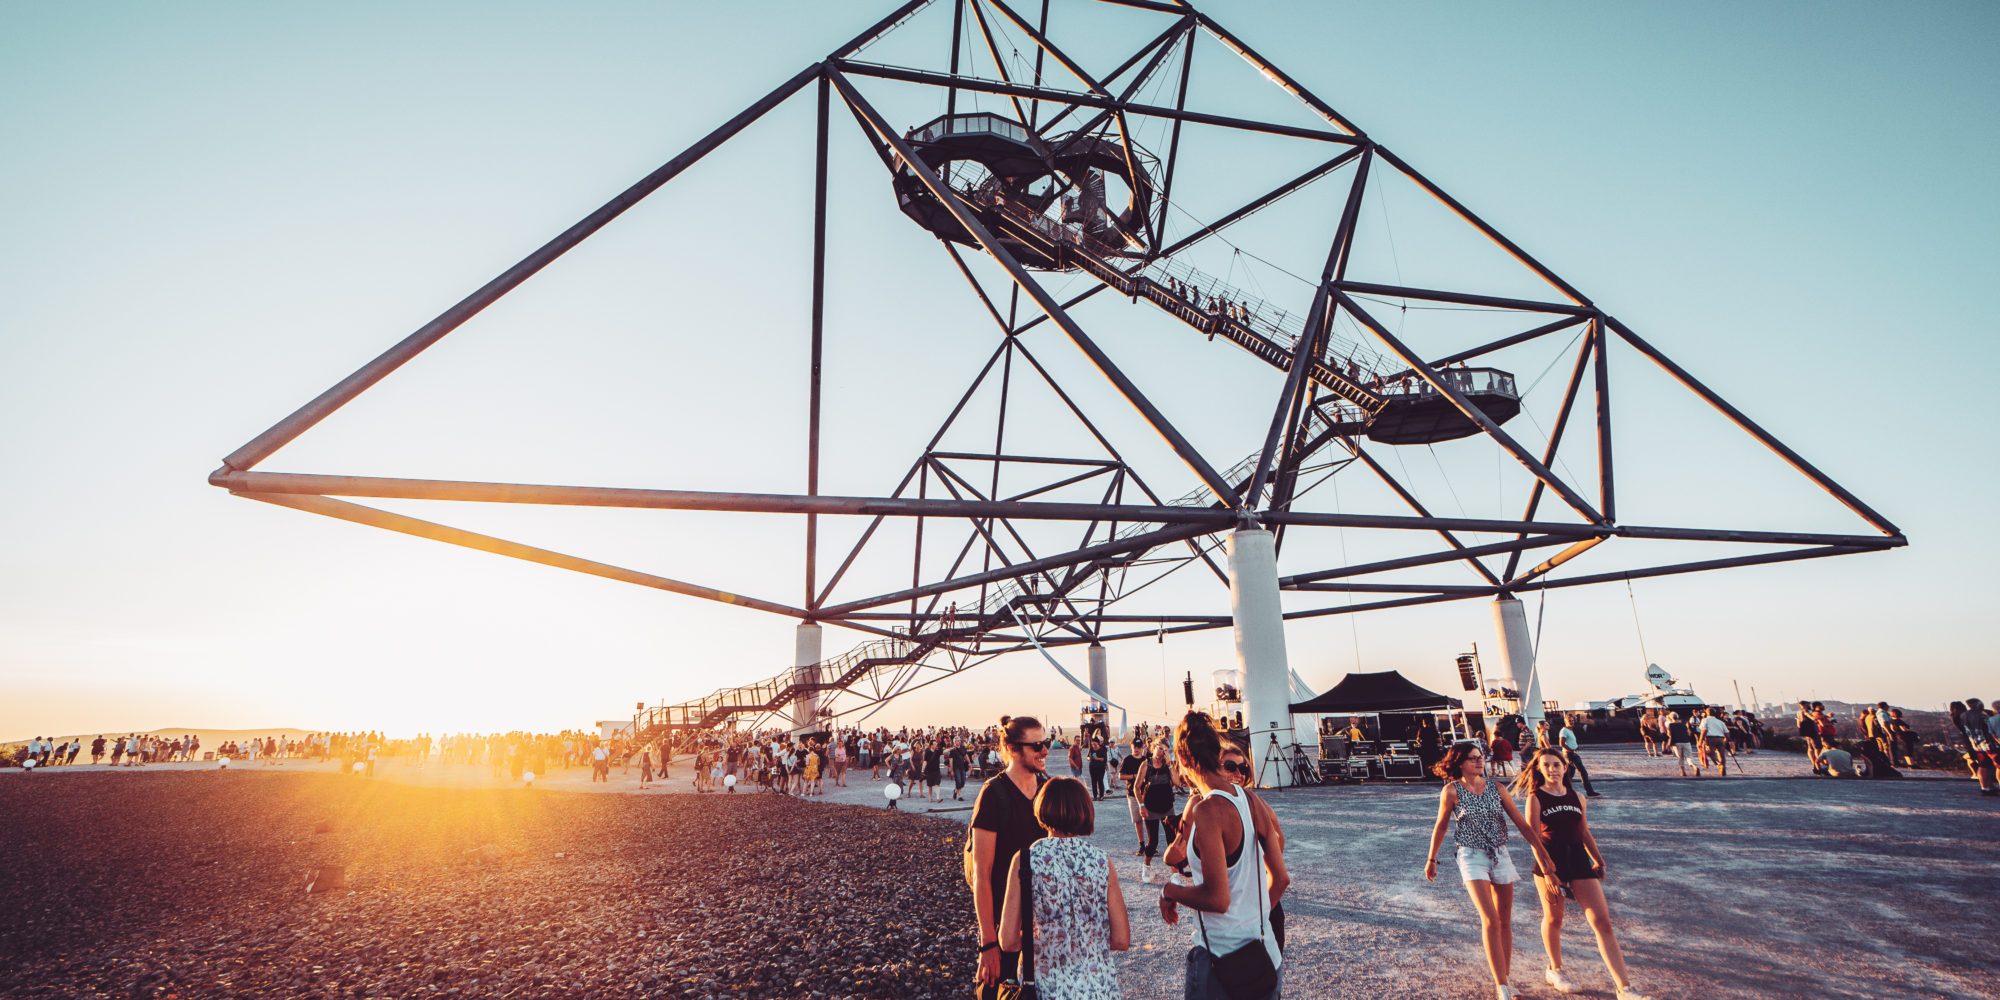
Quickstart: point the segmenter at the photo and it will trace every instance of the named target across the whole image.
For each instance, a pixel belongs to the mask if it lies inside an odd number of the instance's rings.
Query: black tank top
[[[1581,845],[1581,831],[1583,816],[1580,802],[1574,788],[1568,788],[1560,796],[1537,790],[1535,794],[1535,804],[1539,812],[1546,845],[1552,854],[1563,848]]]

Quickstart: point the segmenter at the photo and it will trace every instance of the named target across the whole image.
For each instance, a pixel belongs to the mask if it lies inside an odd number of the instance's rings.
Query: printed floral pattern
[[[1048,838],[1030,845],[1034,914],[1035,980],[1042,1000],[1116,1000],[1120,995],[1111,948],[1107,890],[1109,861],[1103,851],[1078,838]]]

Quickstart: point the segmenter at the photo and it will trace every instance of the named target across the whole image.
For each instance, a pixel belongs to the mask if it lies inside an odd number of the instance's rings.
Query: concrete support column
[[[1502,597],[1495,600],[1494,615],[1498,634],[1501,664],[1510,683],[1521,691],[1521,714],[1532,731],[1543,718],[1542,700],[1531,633],[1522,601],[1511,597]]]
[[[1273,734],[1281,751],[1288,754],[1295,738],[1291,711],[1290,670],[1287,657],[1273,533],[1259,528],[1239,528],[1228,537],[1227,550],[1234,634],[1244,698],[1245,725],[1251,735],[1250,764],[1261,772],[1262,783],[1273,787],[1291,783],[1289,769],[1261,766],[1270,750]]]
[[[1094,642],[1087,647],[1088,659],[1088,683],[1097,700],[1108,702],[1108,675],[1106,650],[1101,644]],[[1114,739],[1123,733],[1113,733]]]
[[[814,622],[802,622],[795,630],[794,682],[817,683],[820,679],[818,665],[822,659],[822,627]],[[794,732],[817,729],[817,712],[821,700],[818,693],[799,695],[793,699],[790,715]]]

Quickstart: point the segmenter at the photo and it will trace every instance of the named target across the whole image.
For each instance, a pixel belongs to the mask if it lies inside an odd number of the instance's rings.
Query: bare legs
[[[1560,884],[1538,874],[1535,878],[1542,905],[1541,935],[1550,970],[1562,971],[1561,939],[1565,901],[1560,892]]]
[[[1511,962],[1512,940],[1512,911],[1514,888],[1512,884],[1498,885],[1486,880],[1472,880],[1464,883],[1480,915],[1484,948],[1495,987],[1507,985]]]
[[[1571,888],[1595,937],[1600,955],[1618,988],[1630,989],[1630,979],[1613,927],[1601,882],[1597,879],[1579,879],[1571,883]],[[1560,971],[1562,967],[1560,941],[1564,912],[1564,901],[1557,883],[1544,877],[1536,876],[1543,907],[1542,936],[1550,968]]]

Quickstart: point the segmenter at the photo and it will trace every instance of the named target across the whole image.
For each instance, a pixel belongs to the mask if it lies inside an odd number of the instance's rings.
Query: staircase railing
[[[1279,367],[1287,367],[1304,330],[1304,318],[1241,291],[1179,260],[1161,257],[1129,273],[1113,261],[1126,259],[1124,252],[1093,239],[1079,225],[1062,223],[979,184],[983,178],[955,163],[947,173],[955,189],[975,207],[993,210],[1008,224],[1009,233],[1055,261],[1063,256],[1125,295],[1145,298],[1212,337],[1221,334]],[[951,622],[922,636],[903,635],[873,640],[816,664],[817,681],[805,682],[798,667],[756,683],[720,689],[701,699],[643,709],[635,719],[635,731],[644,736],[665,730],[714,727],[733,715],[776,711],[800,696],[830,690],[844,690],[873,671],[903,666],[929,655],[955,630]],[[1382,396],[1431,391],[1429,386],[1387,379],[1382,375],[1401,368],[1350,338],[1332,334],[1319,364],[1366,391],[1350,393],[1336,382],[1329,385],[1349,399],[1335,404],[1335,417],[1343,424],[1362,426],[1380,409]],[[959,615],[974,631],[982,630],[1031,593],[1018,577],[992,586],[970,612]],[[1205,484],[1169,502],[1176,507],[1210,506],[1221,499]],[[1222,474],[1225,481],[1238,484],[1252,476],[1262,453],[1253,451]],[[1152,522],[1134,522],[1121,527],[1112,537],[1123,541],[1158,527]],[[1318,413],[1309,409],[1306,419],[1310,436],[1327,428]]]

